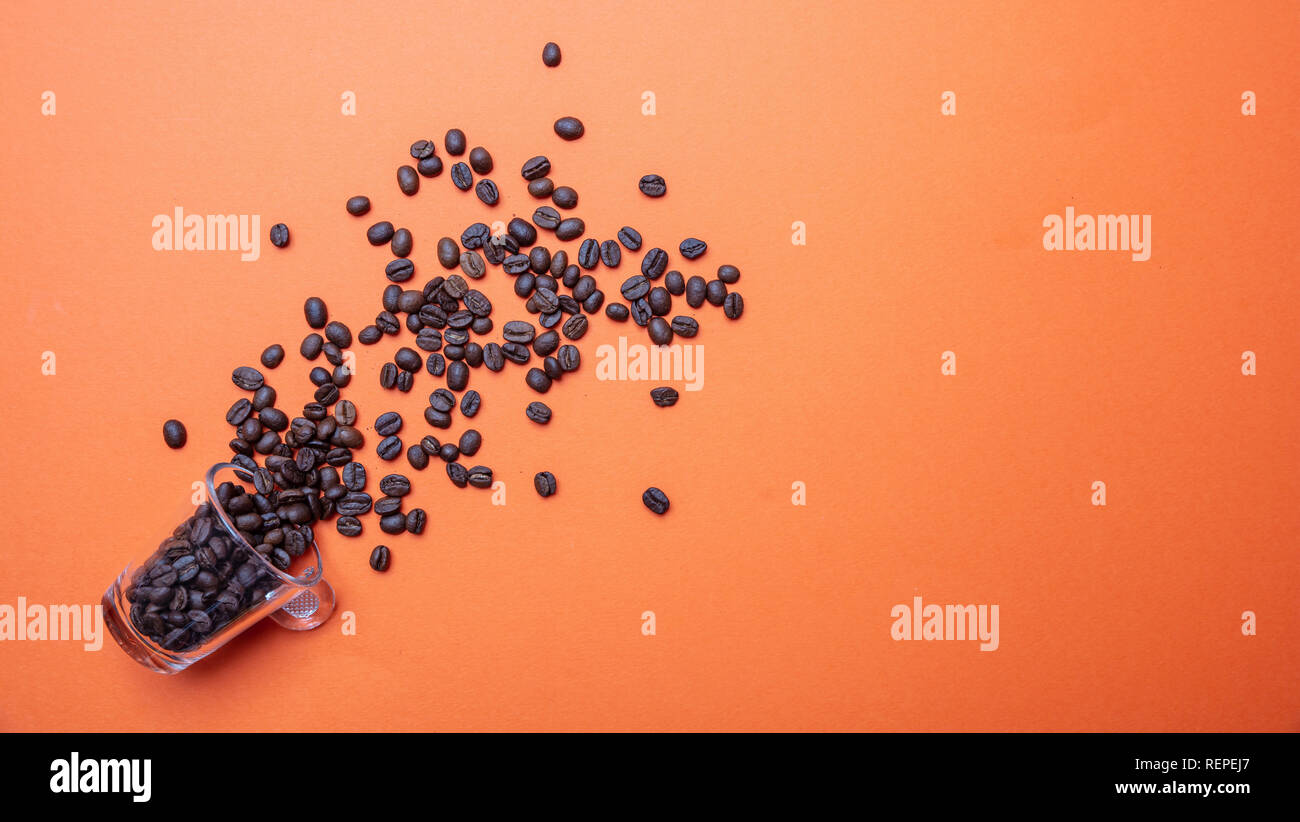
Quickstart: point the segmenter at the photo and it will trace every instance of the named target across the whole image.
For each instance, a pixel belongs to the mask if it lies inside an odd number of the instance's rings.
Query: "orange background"
[[[507,483],[507,506],[450,484],[437,463],[416,478],[412,500],[432,513],[423,537],[382,535],[373,517],[357,541],[320,528],[327,573],[359,633],[343,637],[338,616],[308,635],[262,624],[179,677],[149,674],[107,640],[98,654],[69,641],[0,643],[0,727],[8,730],[529,729],[1297,730],[1300,356],[1295,244],[1298,14],[1293,3],[696,3],[620,4],[188,4],[7,3],[0,13],[4,279],[0,318],[5,458],[0,478],[0,603],[92,603],[128,561],[140,561],[187,511],[191,481],[227,453],[230,371],[279,341],[291,354],[270,377],[290,415],[308,398],[301,302],[317,294],[356,332],[378,312],[387,252],[363,241],[364,226],[383,217],[414,230],[418,284],[438,273],[434,243],[489,213],[442,174],[408,201],[393,180],[411,142],[458,126],[493,153],[504,198],[492,220],[533,211],[517,169],[532,154],[548,154],[556,182],[576,187],[589,235],[604,240],[629,223],[688,275],[737,264],[747,313],[734,324],[706,303],[701,318],[706,387],[665,411],[649,403],[650,383],[596,381],[594,347],[640,331],[598,318],[581,345],[585,365],[546,395],[556,420],[544,430],[524,420],[523,368],[474,372],[485,444],[477,458]],[[1080,212],[1153,214],[1153,256],[1043,252],[1041,219],[1073,204]],[[890,608],[917,595],[929,603],[998,603],[1002,646],[890,640]],[[150,220],[179,206],[189,213],[261,214],[263,254],[154,252]],[[435,381],[422,372],[411,395],[381,392],[374,374],[397,344],[355,347],[361,372],[347,392],[367,424],[387,409],[407,416],[406,442],[426,432],[420,412]],[[482,281],[498,324],[527,316],[498,268]],[[638,500],[652,483],[671,495],[671,513],[656,519]],[[583,140],[561,143],[550,123],[572,113],[587,123]],[[188,447],[165,449],[159,427],[170,416],[188,424]],[[666,199],[644,199],[635,180],[653,170],[670,182]],[[378,576],[365,561],[377,541],[393,546],[393,569]],[[594,271],[610,296],[641,258],[628,253],[620,271]],[[538,499],[530,477],[544,468],[559,477],[559,495]],[[675,250],[687,235],[708,240],[707,256],[689,264]],[[372,196],[373,216],[354,220],[342,206],[353,193]],[[281,219],[292,227],[291,248],[272,249],[264,232]],[[548,71],[539,53],[548,38],[562,44],[563,65]],[[1259,376],[1241,376],[1241,351],[1258,352]],[[958,93],[958,116],[940,117],[942,91]],[[940,376],[942,351],[957,352],[958,376]],[[1259,636],[1241,636],[1244,609],[1258,613]],[[1092,481],[1108,483],[1108,506],[1090,505]],[[642,611],[656,611],[658,636],[640,635]],[[1240,115],[1245,89],[1258,94],[1258,117]],[[57,116],[40,116],[42,91],[57,93]],[[339,114],[343,91],[356,92],[357,116]],[[807,507],[790,504],[794,481],[807,482]],[[642,91],[656,92],[657,115],[640,114]],[[807,223],[807,246],[790,243],[794,220]],[[57,375],[40,374],[44,350],[57,353]],[[372,431],[364,459],[378,479]]]

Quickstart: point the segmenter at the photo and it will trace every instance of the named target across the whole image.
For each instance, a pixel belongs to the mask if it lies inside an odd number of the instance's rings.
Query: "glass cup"
[[[335,602],[333,588],[324,580],[321,554],[308,526],[285,523],[274,545],[253,546],[234,520],[239,517],[287,513],[287,507],[303,500],[258,496],[246,471],[230,463],[219,463],[206,472],[204,501],[138,566],[128,565],[102,596],[106,627],[130,657],[158,673],[173,674],[206,657],[265,616],[292,630],[309,630],[319,626],[332,614]]]

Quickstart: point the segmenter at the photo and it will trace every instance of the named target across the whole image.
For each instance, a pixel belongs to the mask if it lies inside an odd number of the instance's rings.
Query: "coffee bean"
[[[555,187],[553,181],[548,177],[542,177],[530,181],[527,187],[528,193],[535,198],[540,199],[544,199],[549,197],[553,194]]]
[[[537,492],[543,498],[553,495],[556,491],[556,480],[553,474],[549,472],[544,471],[535,474],[534,481],[534,485]]]
[[[557,380],[563,377],[564,372],[558,360],[555,356],[546,356],[543,362],[543,370],[545,374],[553,380]]]
[[[548,158],[544,156],[535,156],[526,161],[523,165],[521,172],[523,179],[530,181],[534,181],[546,177],[549,173],[551,169],[551,164]]]
[[[485,175],[492,172],[494,166],[492,158],[490,154],[486,149],[477,146],[470,150],[469,161],[471,166],[475,172]]]
[[[274,344],[265,348],[262,353],[260,359],[262,365],[269,369],[273,369],[279,366],[283,360],[285,355],[285,350],[280,344]]]
[[[457,444],[448,442],[441,445],[438,456],[445,462],[450,463],[455,462],[459,457],[459,449]]]
[[[655,280],[662,276],[666,269],[668,261],[668,255],[663,249],[655,247],[649,250],[643,258],[641,268],[642,274],[650,280]]]
[[[534,226],[517,217],[511,219],[507,225],[507,235],[520,247],[532,246],[537,241],[537,232]],[[506,237],[501,239],[505,241]]]
[[[468,472],[458,463],[453,462],[446,465],[446,469],[448,476],[452,483],[458,487],[462,488],[466,487],[468,480]]]
[[[724,304],[727,294],[727,289],[725,283],[717,279],[709,281],[706,287],[706,299],[711,305],[720,306]]]
[[[392,261],[385,266],[385,276],[393,283],[400,283],[409,280],[414,274],[415,267],[413,263],[407,259],[400,258]],[[393,242],[396,243],[396,235]]]
[[[374,425],[374,429],[376,433],[383,437],[391,436],[400,432],[403,426],[403,420],[400,414],[396,412],[387,412],[378,416],[375,420]]]
[[[575,314],[565,323],[562,329],[565,337],[571,340],[579,340],[584,336],[588,329],[588,321],[586,316],[582,314]]]
[[[336,406],[334,415],[339,425],[351,425],[355,422],[357,415],[355,406],[350,400],[343,400]]]
[[[667,272],[664,278],[664,286],[672,296],[681,296],[685,290],[685,280],[680,271],[673,270]]]
[[[324,328],[328,320],[328,311],[324,301],[317,297],[309,297],[304,304],[304,314],[307,322],[311,328],[318,329]]]
[[[737,283],[740,277],[740,272],[738,268],[732,265],[727,265],[723,264],[717,270],[717,278],[723,282],[729,284]]]
[[[336,321],[332,321],[325,327],[325,336],[333,343],[341,349],[350,347],[352,343],[352,335],[348,326],[343,323]]]
[[[487,243],[491,236],[491,230],[487,225],[481,222],[477,222],[468,227],[461,235],[461,245],[466,249],[471,250],[481,248]]]
[[[163,426],[163,434],[164,440],[168,447],[175,449],[180,449],[187,443],[187,432],[185,426],[180,421],[173,419],[168,419]]]
[[[576,207],[579,199],[576,190],[568,186],[561,186],[554,188],[551,197],[553,202],[556,207],[567,210],[570,210]]]
[[[408,478],[401,474],[390,474],[381,479],[379,486],[380,490],[388,496],[397,497],[404,496],[410,492],[410,482]]]
[[[331,341],[328,341],[323,344],[322,351],[328,362],[332,365],[340,365],[342,362],[342,350],[337,344]]]
[[[520,254],[516,254],[508,257],[502,262],[502,269],[507,275],[516,276],[529,270],[530,266],[530,262],[527,256]]]
[[[467,429],[460,437],[458,443],[458,447],[461,454],[467,456],[472,456],[477,453],[482,443],[482,435],[475,429]]]
[[[385,311],[390,312],[394,312],[398,310],[398,301],[403,289],[396,285],[390,285],[385,287],[382,296],[382,303]]]
[[[479,181],[475,188],[476,194],[480,201],[489,206],[495,206],[499,199],[499,192],[495,183],[489,179],[484,179]]]
[[[632,319],[635,324],[641,327],[647,326],[653,314],[646,299],[642,299],[634,300],[630,305]]]
[[[655,514],[662,515],[669,509],[670,501],[663,491],[655,487],[650,487],[643,493],[642,500],[644,505]]]
[[[367,475],[366,470],[363,464],[355,461],[345,465],[341,473],[342,484],[350,491],[362,491],[366,485],[367,479]]]
[[[672,342],[673,336],[673,332],[669,323],[659,316],[654,316],[649,321],[648,326],[648,330],[651,341],[657,345],[668,345]]]
[[[560,344],[560,336],[554,331],[547,331],[537,336],[533,343],[533,349],[536,354],[544,357],[551,354],[557,349]]]
[[[651,283],[644,275],[634,275],[624,281],[620,289],[620,292],[626,300],[633,301],[639,299],[648,294],[651,288]]]
[[[561,51],[559,46],[553,42],[547,42],[543,48],[542,57],[543,63],[548,67],[554,67],[559,65],[561,61]]]
[[[339,514],[349,516],[360,516],[370,511],[372,507],[372,499],[369,494],[359,491],[351,491],[341,498],[336,504],[336,509]]]
[[[409,256],[413,248],[413,235],[407,228],[399,228],[395,232],[390,244],[390,248],[395,257],[404,258]]]
[[[371,208],[371,204],[368,197],[358,195],[348,199],[346,203],[346,209],[348,213],[354,216],[361,216],[367,214]]]
[[[282,248],[288,245],[290,240],[290,235],[288,227],[283,223],[277,223],[271,227],[269,234],[272,245],[278,248]]]
[[[743,298],[739,292],[733,292],[726,295],[723,305],[725,317],[733,320],[737,319],[742,315],[744,308]]]
[[[621,261],[621,249],[618,243],[613,240],[604,241],[600,246],[600,258],[606,267],[611,268],[617,268]]]
[[[400,438],[396,436],[387,436],[377,446],[376,454],[384,461],[390,461],[396,459],[402,452],[403,448],[403,444]]]
[[[469,485],[479,488],[490,488],[492,485],[493,473],[491,469],[485,466],[478,465],[473,467],[468,470],[468,481]]]
[[[562,371],[567,372],[572,372],[579,369],[581,362],[581,358],[579,350],[575,346],[566,344],[559,349],[556,356],[557,361]]]
[[[451,178],[455,186],[462,191],[470,189],[473,184],[473,175],[469,166],[463,162],[456,162],[451,169]]]
[[[426,526],[427,516],[426,512],[420,508],[416,508],[406,514],[405,521],[405,528],[408,533],[417,535],[422,534]]]
[[[357,340],[364,345],[372,345],[378,342],[382,338],[383,334],[378,327],[372,324],[364,327],[357,335]]]
[[[542,206],[535,210],[532,219],[533,223],[538,227],[549,230],[557,230],[562,221],[562,219],[558,211],[549,206]],[[572,237],[566,238],[561,236],[560,239],[572,239]]]
[[[418,161],[416,168],[418,173],[427,178],[433,178],[439,176],[443,170],[443,161],[438,156],[431,156]]]
[[[403,347],[398,350],[394,356],[394,362],[398,368],[408,372],[415,372],[419,370],[424,363],[424,358],[420,353],[408,347]]]
[[[336,522],[336,529],[340,535],[347,537],[355,537],[362,535],[362,523],[356,516],[340,516]]]
[[[372,569],[379,572],[384,572],[388,570],[391,560],[391,550],[386,546],[382,545],[378,545],[372,551],[369,562]]]
[[[249,400],[245,398],[240,398],[231,406],[226,415],[226,421],[233,426],[237,426],[244,422],[249,416],[253,409]]]
[[[388,221],[381,221],[372,225],[367,231],[367,240],[373,246],[379,246],[390,242],[395,231],[393,224]]]
[[[529,349],[523,345],[516,343],[507,343],[501,346],[504,358],[517,364],[527,363],[531,356]]]
[[[463,273],[468,277],[472,279],[479,279],[485,276],[486,272],[486,266],[482,258],[477,252],[471,251],[465,251],[460,255],[459,260],[460,267]]]
[[[556,227],[555,232],[556,236],[559,240],[566,241],[577,239],[585,232],[585,223],[580,218],[573,217],[562,220]]]
[[[676,404],[679,398],[679,394],[674,388],[664,386],[653,389],[650,392],[652,400],[657,407],[670,407]]]
[[[575,140],[581,138],[586,131],[581,121],[573,117],[564,117],[555,121],[554,127],[555,133],[563,139],[569,141]]]
[[[657,286],[651,290],[647,298],[647,301],[653,313],[658,316],[665,316],[671,311],[672,303],[672,299],[667,289],[661,286]]]
[[[474,390],[470,390],[463,395],[461,400],[460,407],[462,415],[468,418],[474,417],[478,412],[481,406],[481,398],[480,393]]]
[[[350,425],[340,425],[339,427],[331,438],[331,444],[352,449],[360,448],[364,443],[364,437],[360,431]]]
[[[484,346],[483,355],[484,365],[490,370],[494,372],[500,372],[504,367],[505,359],[500,345],[494,342]]]
[[[550,388],[552,384],[552,380],[543,370],[536,368],[530,368],[526,375],[525,383],[536,392],[541,393],[546,393]]]
[[[438,456],[440,450],[441,444],[437,438],[431,435],[427,435],[421,439],[419,446],[428,456]]]
[[[679,250],[683,257],[690,260],[696,259],[703,255],[707,249],[707,244],[703,241],[696,238],[687,238],[680,243]]]
[[[617,234],[618,241],[626,248],[631,251],[638,251],[642,246],[642,237],[640,233],[632,227],[624,226]]]
[[[331,373],[327,369],[317,366],[312,369],[309,374],[309,378],[313,384],[319,387],[327,383],[331,382]]]
[[[277,396],[275,389],[268,385],[264,385],[255,391],[252,400],[252,406],[254,410],[260,411],[274,405]]]
[[[692,338],[696,336],[698,332],[698,322],[690,317],[680,315],[673,318],[671,322],[671,328],[676,335],[686,338]]]
[[[412,196],[418,192],[419,188],[419,176],[414,168],[409,165],[401,165],[397,171],[397,179],[401,192],[407,196]]]
[[[444,146],[448,154],[455,156],[462,156],[466,150],[467,144],[466,138],[462,130],[453,128],[447,131],[444,138]]]
[[[530,268],[535,274],[540,275],[547,274],[551,263],[551,256],[549,250],[544,246],[536,246],[530,252],[528,256]]]
[[[273,407],[269,407],[261,410],[259,414],[259,420],[264,427],[276,432],[283,432],[289,427],[289,421],[287,415],[282,411]]]
[[[393,335],[400,334],[401,324],[395,315],[388,311],[384,311],[377,315],[375,320],[375,324],[382,334]],[[403,292],[404,294],[410,292]]]
[[[610,303],[605,308],[605,313],[607,317],[616,322],[626,322],[629,316],[629,310],[626,305],[619,303]]]
[[[264,379],[262,373],[252,367],[242,366],[235,369],[232,373],[232,382],[240,388],[249,391],[255,391],[264,384]]]
[[[594,239],[588,238],[581,245],[577,257],[578,264],[583,268],[589,270],[593,269],[600,262],[600,246],[598,241]]]
[[[416,346],[423,351],[430,352],[438,351],[443,346],[443,336],[438,330],[426,327],[421,329],[416,338]]]
[[[331,405],[337,401],[339,394],[338,386],[332,382],[321,385],[316,391],[314,395],[316,401],[326,406]]]
[[[445,358],[440,354],[434,353],[429,355],[426,362],[426,369],[433,377],[441,376],[445,373],[446,363]]]
[[[552,412],[548,405],[540,402],[531,402],[526,408],[526,416],[535,423],[546,425],[551,420]]]
[[[666,192],[666,183],[663,177],[655,174],[647,174],[640,179],[638,186],[641,192],[649,197],[656,198],[664,196]]]
[[[687,303],[691,308],[699,308],[705,301],[707,294],[707,285],[703,278],[699,276],[692,276],[687,280],[685,288],[685,295]]]

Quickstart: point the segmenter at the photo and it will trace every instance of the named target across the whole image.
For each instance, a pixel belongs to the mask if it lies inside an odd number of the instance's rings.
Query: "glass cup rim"
[[[323,579],[323,563],[319,547],[313,535],[311,547],[315,554],[315,565],[308,573],[300,577],[296,577],[285,572],[276,567],[242,536],[217,499],[214,479],[222,470],[242,471],[249,472],[246,468],[230,462],[221,462],[213,465],[206,474],[205,483],[209,503],[228,534],[240,544],[248,548],[251,555],[261,562],[265,569],[274,575],[283,583],[297,587],[310,588]]]

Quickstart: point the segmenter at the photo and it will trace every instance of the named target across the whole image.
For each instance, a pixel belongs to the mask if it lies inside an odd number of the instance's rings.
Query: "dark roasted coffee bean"
[[[328,362],[332,365],[341,365],[342,361],[342,351],[338,345],[333,342],[326,342],[323,346],[322,351]]]
[[[553,290],[541,286],[539,277],[539,284],[531,299],[532,304],[536,307],[539,312],[543,314],[556,311],[559,305],[558,296]]]
[[[555,121],[554,126],[555,133],[563,139],[569,141],[576,140],[583,136],[585,129],[581,121],[574,117],[563,117]]]
[[[400,414],[396,412],[387,412],[380,415],[375,419],[374,427],[375,432],[381,436],[385,437],[399,433],[403,426],[403,420]]]
[[[387,311],[382,311],[376,317],[375,324],[382,334],[393,335],[400,333],[401,327],[401,323],[395,315]],[[411,292],[403,292],[404,294]]]
[[[163,437],[167,446],[173,449],[180,449],[187,443],[187,432],[185,426],[179,420],[169,419],[163,424]]]
[[[405,393],[409,392],[412,388],[414,384],[413,372],[403,371],[399,371],[395,384],[398,391]]]
[[[533,343],[533,350],[539,356],[546,356],[551,354],[557,349],[560,344],[560,339],[558,334],[554,331],[547,331],[537,336]]]
[[[534,401],[526,407],[526,416],[535,423],[546,425],[551,420],[552,412],[550,408],[543,403]]]
[[[516,217],[511,219],[507,225],[507,236],[516,244],[521,247],[533,246],[537,239],[537,232],[535,227],[522,219]],[[503,242],[507,239],[503,237]]]
[[[597,281],[590,275],[582,275],[572,287],[574,300],[583,301],[592,293],[597,289]]]
[[[521,298],[527,298],[535,291],[536,277],[528,271],[516,277],[513,289],[516,295]]]
[[[550,172],[551,164],[548,158],[544,156],[535,156],[526,161],[522,167],[521,174],[525,180],[533,181],[545,177]]]
[[[443,162],[438,156],[431,156],[418,161],[416,168],[418,173],[427,178],[433,178],[439,176],[443,170]]]
[[[707,294],[707,286],[705,280],[699,276],[692,276],[687,280],[685,290],[686,303],[692,308],[699,308],[705,301]]]
[[[662,176],[655,174],[647,174],[640,179],[638,186],[641,192],[649,197],[656,198],[664,196],[666,192],[666,182]]]
[[[412,372],[418,371],[422,366],[424,361],[422,355],[418,352],[408,347],[403,347],[398,350],[394,356],[394,362],[398,367],[405,371]]]
[[[725,296],[723,307],[725,316],[730,319],[737,319],[742,315],[744,308],[743,298],[739,292],[731,292]]]
[[[422,470],[427,467],[429,460],[429,456],[418,444],[410,446],[407,450],[407,456],[408,462],[415,470]]]
[[[448,327],[443,335],[445,343],[449,346],[463,346],[469,339],[469,332],[463,328],[454,328]]]
[[[472,279],[479,279],[485,276],[486,272],[486,265],[480,255],[474,251],[465,251],[460,255],[459,262],[462,272],[468,277]]]
[[[586,316],[582,314],[575,314],[565,323],[562,330],[565,337],[571,340],[579,340],[585,335],[588,329],[588,321]]]
[[[288,245],[290,240],[290,233],[288,227],[283,223],[277,223],[271,227],[269,234],[272,245],[278,248],[282,248]]]
[[[333,343],[341,349],[350,347],[352,343],[352,335],[348,326],[343,323],[336,321],[331,321],[325,328],[325,335],[328,340]]]
[[[402,498],[394,496],[385,496],[375,501],[373,508],[373,512],[378,515],[383,516],[400,510],[402,503]]]
[[[631,301],[630,308],[633,322],[640,327],[646,327],[653,315],[646,298]]]
[[[562,378],[564,372],[558,360],[555,356],[546,356],[543,361],[543,370],[545,374],[553,380],[557,380]]]
[[[712,305],[717,306],[721,306],[725,301],[727,294],[726,284],[717,279],[709,281],[706,287],[706,299]]]
[[[411,144],[410,149],[410,156],[417,161],[432,156],[436,153],[436,144],[432,141],[425,139],[420,139]]]
[[[433,353],[428,356],[426,363],[426,369],[433,377],[442,376],[445,371],[446,365],[446,360],[441,354]]]
[[[717,278],[723,282],[729,284],[733,284],[739,281],[740,275],[740,271],[736,266],[723,264],[717,270]]]
[[[336,406],[334,415],[337,421],[341,425],[351,425],[356,421],[357,415],[355,404],[348,400],[343,400]]]
[[[483,360],[485,367],[494,372],[498,372],[503,369],[505,360],[501,346],[494,342],[484,346],[483,353]]]
[[[367,239],[372,246],[379,246],[390,242],[395,231],[393,224],[388,221],[381,221],[372,225],[367,231]]]
[[[642,236],[637,230],[629,226],[624,226],[617,234],[618,241],[626,248],[631,251],[638,251],[642,246]]]
[[[381,516],[380,521],[380,527],[383,532],[389,534],[397,534],[405,532],[406,516],[398,510]]]
[[[502,264],[502,270],[507,274],[512,276],[521,274],[529,270],[529,258],[521,253],[507,257]]]
[[[303,416],[314,422],[319,422],[325,419],[328,415],[328,411],[323,405],[313,402],[303,406]]]
[[[654,316],[649,320],[648,327],[648,331],[651,341],[657,345],[668,345],[672,342],[673,336],[671,325],[660,316]]]
[[[671,328],[676,335],[686,338],[692,338],[696,336],[698,332],[698,322],[694,319],[690,317],[680,315],[673,318],[671,322]]]
[[[680,243],[679,250],[683,257],[689,260],[695,260],[704,254],[707,249],[707,244],[703,241],[696,238],[687,238]]]
[[[463,155],[466,149],[467,145],[465,134],[459,129],[454,128],[447,131],[444,138],[444,146],[448,154],[455,156],[459,156]]]
[[[505,256],[516,254],[520,252],[520,244],[517,238],[509,232],[508,223],[506,233],[497,235],[492,237],[491,243],[501,249]]]
[[[495,206],[499,199],[499,191],[495,183],[491,180],[486,178],[479,181],[475,188],[476,196],[485,204],[489,206]]]
[[[669,509],[670,503],[668,498],[663,491],[655,487],[650,487],[643,493],[642,500],[644,505],[655,514],[662,515]]]
[[[540,314],[539,319],[539,325],[543,328],[550,329],[559,324],[563,316],[562,312],[558,308],[553,311]]]
[[[534,273],[539,275],[546,274],[549,270],[551,262],[551,256],[549,250],[544,246],[536,246],[530,252],[528,256],[530,267]]]
[[[536,287],[546,289],[553,292],[557,292],[559,287],[557,281],[549,273],[536,276]]]
[[[336,522],[336,529],[340,535],[347,537],[355,537],[362,534],[362,523],[356,516],[340,516]]]
[[[319,357],[323,349],[324,341],[323,337],[315,332],[306,336],[303,340],[300,346],[300,354],[306,359],[310,361]]]
[[[366,484],[367,478],[366,470],[363,464],[355,461],[349,463],[343,467],[341,474],[341,479],[344,486],[350,491],[359,491],[363,490]]]
[[[265,348],[262,353],[260,359],[262,365],[269,369],[273,369],[279,366],[283,360],[285,355],[284,348],[278,344],[274,344]]]
[[[642,274],[649,280],[656,280],[666,271],[668,256],[664,250],[656,247],[649,250],[642,260],[641,269]]]
[[[263,431],[263,428],[259,419],[255,417],[249,417],[242,422],[238,429],[239,436],[246,441],[251,443],[259,439]]]
[[[448,366],[446,375],[447,385],[451,390],[459,392],[466,388],[469,380],[469,368],[462,362],[453,362]]]
[[[629,310],[627,306],[621,303],[611,303],[605,306],[605,313],[608,318],[617,322],[625,322],[629,317]]]
[[[259,414],[259,420],[264,427],[273,431],[282,432],[288,428],[289,422],[287,415],[282,411],[273,407],[268,407],[261,410]]]
[[[669,407],[675,405],[679,398],[679,394],[674,388],[664,386],[653,389],[650,392],[652,400],[656,406],[663,407]]]
[[[458,487],[462,488],[466,487],[468,480],[468,472],[458,463],[448,463],[446,469],[448,476],[452,483]]]
[[[244,422],[249,416],[253,409],[250,401],[245,398],[240,398],[231,406],[226,415],[226,421],[232,425],[237,426]]]
[[[508,341],[526,344],[532,341],[535,336],[535,328],[531,323],[516,320],[507,322],[503,327],[502,332],[503,337]]]
[[[317,366],[312,369],[309,374],[309,378],[313,384],[319,387],[331,381],[331,375],[330,371],[324,368]]]
[[[401,453],[403,449],[403,444],[400,438],[396,436],[387,436],[377,445],[377,453],[380,458],[386,461],[390,461],[396,459]]]
[[[394,285],[385,286],[382,296],[382,304],[385,311],[390,312],[396,312],[398,309],[398,301],[403,290],[400,286]]]
[[[657,316],[665,316],[671,311],[672,303],[672,299],[667,289],[661,286],[657,286],[651,290],[647,297],[647,301],[653,313]]]
[[[577,371],[580,366],[581,358],[579,350],[573,345],[566,344],[557,351],[556,359],[559,364],[562,371],[567,372]]]
[[[338,386],[331,382],[320,385],[314,394],[315,400],[320,403],[327,406],[331,405],[338,400],[339,393]]]
[[[413,314],[418,313],[424,306],[426,301],[421,291],[411,289],[402,292],[398,301],[398,308],[402,313]]]
[[[555,228],[555,233],[557,238],[562,241],[568,241],[576,239],[585,233],[585,223],[580,218],[572,217],[564,219],[558,223]]]
[[[479,488],[490,488],[492,484],[493,473],[491,469],[485,466],[478,465],[473,467],[468,470],[467,477],[469,485]]]
[[[460,437],[458,443],[458,447],[461,454],[467,456],[472,456],[476,454],[481,446],[482,442],[482,435],[475,429],[467,429]]]
[[[542,60],[545,66],[550,67],[557,67],[560,63],[562,58],[560,46],[553,42],[547,42],[543,49],[542,56]]]
[[[443,344],[443,336],[438,330],[431,328],[422,328],[416,338],[416,344],[419,349],[427,352],[431,352],[440,350]]]
[[[385,268],[385,274],[388,280],[394,283],[399,283],[407,281],[413,276],[415,268],[413,263],[409,259],[398,258],[387,264]],[[393,241],[396,242],[396,236]]]
[[[235,369],[232,373],[232,382],[240,388],[249,391],[255,391],[264,384],[264,378],[260,371],[251,367],[246,366],[242,366]]]
[[[578,301],[571,296],[562,294],[557,296],[558,302],[558,308],[562,313],[572,315],[580,313],[581,307]]]
[[[516,343],[508,343],[501,345],[503,356],[508,360],[517,364],[527,363],[531,356],[531,352],[526,346]]]
[[[404,258],[409,256],[413,248],[413,235],[407,228],[399,228],[395,232],[390,244],[390,249],[395,256],[399,258]]]
[[[323,329],[328,321],[328,311],[324,301],[317,297],[309,297],[304,304],[304,315],[309,326],[315,329]]]
[[[589,270],[593,269],[600,262],[600,246],[598,241],[594,239],[588,238],[581,245],[577,257],[578,264],[583,268]]]
[[[553,278],[561,278],[569,265],[568,253],[561,248],[552,255],[549,271]],[[566,283],[570,288],[571,284]]]
[[[469,161],[471,166],[476,173],[485,175],[491,173],[494,167],[493,161],[489,152],[482,147],[475,146],[469,153]]]
[[[527,189],[530,195],[538,199],[545,199],[552,195],[555,188],[553,181],[548,177],[542,177],[540,178],[531,180],[528,184]]]
[[[582,303],[582,309],[589,314],[596,314],[604,304],[605,297],[604,292],[600,290],[596,290],[585,299]]]
[[[621,293],[626,300],[633,301],[639,299],[647,295],[651,288],[651,283],[644,275],[634,275],[624,281],[620,289]]]
[[[559,186],[554,189],[551,196],[553,202],[556,207],[567,210],[571,210],[577,206],[579,198],[576,190],[568,186]]]
[[[461,400],[460,407],[462,415],[468,418],[474,417],[478,412],[481,406],[481,398],[480,393],[474,390],[470,390],[463,395]]]
[[[427,520],[427,514],[422,508],[416,508],[406,514],[405,521],[406,532],[417,535],[422,534],[425,528]]]
[[[539,393],[546,393],[550,388],[552,384],[552,380],[543,370],[533,367],[527,372],[525,381],[528,386]]]
[[[535,210],[532,220],[537,227],[549,230],[556,230],[561,223],[562,219],[558,211],[549,206],[542,206]],[[562,237],[559,239],[572,239]]]
[[[548,497],[556,493],[556,480],[553,474],[549,472],[544,471],[535,474],[534,481],[534,486],[538,494],[543,498]]]
[[[443,291],[450,297],[454,299],[459,299],[465,296],[469,290],[468,284],[463,278],[456,274],[452,274],[446,280],[443,285]],[[455,311],[454,306],[446,310],[450,311]]]
[[[364,327],[357,335],[357,340],[363,345],[372,345],[378,342],[382,338],[383,333],[377,326],[372,324]]]
[[[437,438],[431,435],[427,435],[421,439],[419,446],[428,456],[438,456],[440,450],[441,444]]]
[[[391,560],[391,551],[387,546],[379,545],[374,548],[371,554],[369,562],[373,570],[383,572],[388,570]]]
[[[459,447],[454,443],[447,442],[442,444],[439,450],[439,456],[443,461],[448,463],[455,462],[459,456]]]
[[[404,496],[410,492],[410,482],[408,478],[401,474],[390,474],[381,479],[379,486],[380,490],[385,494],[389,496],[398,497]]]
[[[667,272],[664,278],[664,286],[671,295],[676,296],[681,296],[685,291],[685,280],[680,271],[672,270]]]
[[[368,197],[358,195],[348,199],[346,203],[346,209],[348,213],[354,216],[361,216],[367,214],[372,206]]]
[[[604,241],[600,246],[600,260],[607,268],[614,268],[618,267],[621,261],[621,250],[619,244],[613,240]]]
[[[414,168],[409,165],[401,165],[397,171],[397,179],[401,192],[407,196],[412,196],[418,192],[419,188],[419,176]]]
[[[451,178],[455,187],[462,191],[467,191],[473,186],[473,175],[469,166],[463,162],[456,162],[451,169]]]
[[[341,515],[359,516],[369,512],[372,507],[372,499],[369,494],[361,491],[353,491],[348,493],[336,503],[336,509]]]
[[[491,237],[491,230],[487,225],[481,222],[477,222],[469,226],[461,235],[461,245],[466,249],[472,250],[484,247]]]

